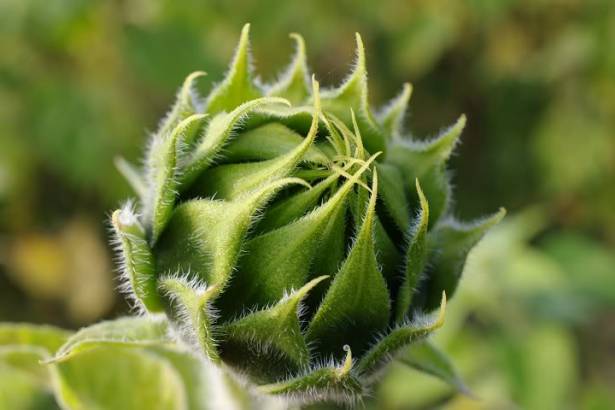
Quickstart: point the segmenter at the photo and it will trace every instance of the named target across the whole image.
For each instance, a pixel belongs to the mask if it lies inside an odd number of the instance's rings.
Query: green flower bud
[[[297,53],[278,83],[264,86],[253,82],[248,41],[249,26],[245,26],[227,77],[202,100],[192,87],[200,73],[190,74],[178,93],[177,101],[150,140],[142,170],[122,161],[118,164],[140,198],[137,211],[126,208],[113,214],[113,225],[121,251],[127,288],[139,307],[146,312],[166,312],[181,339],[210,360],[245,375],[262,392],[304,402],[317,400],[358,401],[396,353],[421,340],[443,324],[446,299],[454,294],[468,254],[490,226],[500,221],[505,211],[467,225],[452,218],[450,178],[446,165],[465,124],[465,116],[430,141],[417,141],[405,136],[403,121],[411,91],[410,85],[377,115],[369,107],[365,56],[359,34],[354,69],[340,87],[321,91],[314,77],[309,81],[303,40],[296,34]]]

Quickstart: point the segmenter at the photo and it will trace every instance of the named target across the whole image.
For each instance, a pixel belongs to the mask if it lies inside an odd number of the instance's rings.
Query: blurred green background
[[[377,408],[395,409],[443,407],[452,408],[611,409],[615,404],[615,3],[611,0],[408,0],[278,2],[274,1],[72,0],[1,0],[0,9],[0,320],[53,323],[72,328],[127,311],[124,303],[116,294],[112,256],[107,244],[106,220],[109,212],[131,193],[112,163],[117,154],[138,161],[141,144],[172,101],[175,90],[187,74],[200,68],[209,74],[199,85],[204,93],[221,78],[243,24],[251,21],[253,51],[258,71],[265,82],[277,76],[293,51],[287,33],[298,32],[305,36],[311,68],[324,85],[338,84],[353,61],[353,32],[360,31],[366,44],[372,102],[377,106],[394,96],[406,80],[415,85],[407,124],[417,138],[428,137],[466,112],[470,122],[453,162],[457,214],[466,220],[505,205],[511,215],[472,255],[461,291],[451,305],[447,324],[435,341],[451,354],[474,397],[453,396],[447,385],[401,366],[393,370],[374,395]]]

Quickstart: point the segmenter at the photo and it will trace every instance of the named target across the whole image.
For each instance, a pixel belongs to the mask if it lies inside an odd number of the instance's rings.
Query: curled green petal
[[[202,114],[194,114],[180,122],[173,130],[169,136],[164,138],[155,138],[150,149],[150,155],[147,162],[149,187],[147,201],[144,205],[144,217],[151,232],[150,243],[154,244],[165,227],[172,213],[178,193],[178,177],[177,160],[181,152],[181,145],[184,138],[191,139],[196,133],[206,116]]]
[[[221,113],[213,117],[208,124],[204,134],[200,140],[196,143],[196,147],[185,158],[180,164],[181,173],[180,178],[180,188],[183,190],[189,187],[192,182],[198,177],[200,173],[210,165],[215,159],[228,141],[235,129],[242,120],[253,111],[266,105],[281,104],[289,104],[286,100],[275,97],[265,97],[246,102],[236,108],[229,113]]]

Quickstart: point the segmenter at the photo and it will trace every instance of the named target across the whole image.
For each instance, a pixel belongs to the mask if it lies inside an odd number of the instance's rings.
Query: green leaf
[[[445,382],[463,394],[470,395],[470,392],[463,382],[454,365],[444,352],[443,352],[428,340],[413,345],[398,358],[399,362],[425,373],[430,374]]]
[[[430,205],[430,225],[435,226],[439,219],[448,209],[451,194],[450,189],[449,177],[446,171],[446,163],[458,141],[467,119],[462,115],[455,124],[442,132],[438,137],[426,142],[421,142],[397,139],[393,142],[387,162],[397,166],[404,174],[406,181],[420,180],[422,188]],[[415,203],[419,203],[419,198],[411,191]]]
[[[58,407],[52,394],[53,377],[52,366],[41,365],[41,361],[46,359],[63,343],[70,333],[54,327],[25,324],[18,324],[0,323],[0,407],[8,409],[54,409]]]
[[[56,394],[63,407],[72,410],[104,410],[108,409],[161,410],[176,409],[180,410],[188,408],[188,400],[181,376],[170,362],[159,356],[139,349],[116,347],[104,347],[86,351],[57,366]]]
[[[245,24],[242,30],[241,36],[234,55],[232,62],[224,80],[209,94],[206,103],[206,112],[210,114],[215,114],[222,111],[231,111],[236,107],[247,101],[261,97],[261,93],[255,88],[252,82],[252,64],[249,46],[249,34],[250,24]]]
[[[0,346],[0,406],[4,409],[58,409],[52,394],[52,389],[51,375],[48,368],[40,364],[41,360],[47,357],[48,353],[44,348],[24,345]]]
[[[29,345],[6,345],[0,347],[0,368],[4,371],[11,370],[15,372],[19,372],[28,377],[33,383],[38,385],[42,388],[51,388],[51,378],[49,372],[49,368],[40,363],[49,357],[50,352],[41,346]]]
[[[42,348],[49,352],[53,352],[59,348],[70,334],[70,332],[52,326],[42,325],[36,325],[16,323],[0,323],[0,346],[7,345],[33,346]]]
[[[384,108],[378,117],[379,122],[384,130],[386,135],[390,138],[400,138],[403,133],[404,120],[407,110],[408,105],[412,92],[412,87],[410,83],[405,83],[400,94],[388,103]]]
[[[303,336],[299,317],[301,309],[300,303],[307,295],[309,291],[329,276],[321,276],[309,282],[297,291],[292,292],[270,308],[253,312],[223,326],[224,340],[221,354],[225,362],[232,363],[243,370],[264,378],[268,378],[266,374],[268,369],[275,367],[274,375],[291,371],[296,372],[308,366],[310,361],[310,353]]]
[[[216,115],[209,122],[203,136],[196,144],[189,155],[183,155],[179,165],[182,174],[178,176],[179,180],[179,188],[182,192],[189,187],[204,169],[206,169],[220,154],[225,145],[231,137],[235,129],[249,114],[255,110],[271,104],[290,104],[286,100],[276,97],[265,97],[246,102],[238,106],[229,113],[223,112]]]
[[[157,312],[162,311],[163,307],[157,288],[154,257],[146,239],[146,234],[137,217],[132,210],[129,203],[120,210],[116,210],[113,214],[111,220],[116,238],[116,247],[121,258],[122,286],[124,292],[132,298],[138,308],[151,312]]]
[[[285,126],[276,122],[272,122],[250,130],[243,133],[226,147],[224,151],[224,161],[233,162],[242,162],[260,160],[270,160],[283,155],[297,148],[304,140],[302,136]],[[303,159],[306,162],[323,165],[329,163],[328,157],[315,146],[311,145],[305,153]]]
[[[104,346],[145,346],[169,344],[172,342],[168,333],[168,323],[164,315],[149,315],[141,317],[127,317],[99,323],[82,329],[68,338],[64,344],[56,351],[54,357],[47,361],[51,363],[63,362],[86,351]]]
[[[436,318],[432,320],[425,318],[418,318],[407,324],[399,325],[371,347],[358,363],[358,371],[367,377],[375,373],[391,361],[394,356],[404,349],[416,342],[423,339],[444,324],[445,313],[446,309],[446,294],[442,292],[440,310]]]
[[[169,361],[181,377],[187,397],[188,408],[192,410],[244,409],[265,408],[254,405],[255,398],[227,373],[228,372],[186,349],[175,347],[152,346],[145,349],[146,351]],[[139,394],[140,388],[134,393]]]
[[[385,281],[379,269],[374,250],[373,230],[378,183],[377,173],[374,172],[371,195],[363,222],[348,256],[334,278],[333,282],[308,327],[307,340],[313,343],[318,343],[320,352],[333,353],[341,346],[348,345],[355,351],[362,352],[375,334],[385,329],[388,323],[390,311],[390,298]]]
[[[285,178],[267,184],[254,191],[244,193],[234,201],[224,201],[204,199],[187,201],[177,206],[168,224],[155,249],[157,257],[157,272],[161,275],[180,273],[187,273],[209,284],[224,286],[236,264],[239,252],[256,214],[276,192],[290,184],[306,184],[302,180],[295,178]]]
[[[357,121],[367,149],[370,153],[381,152],[386,152],[386,139],[381,129],[374,119],[373,115],[369,107],[368,98],[367,73],[366,67],[364,46],[360,36],[357,32],[356,37],[356,59],[353,71],[339,87],[333,90],[323,91],[322,99],[325,112],[332,114],[341,119],[344,123],[348,125],[352,124],[351,109],[357,114]]]
[[[156,136],[153,140],[149,150],[147,162],[147,178],[148,188],[146,200],[143,206],[144,218],[151,233],[150,243],[154,244],[165,227],[172,213],[178,193],[177,160],[181,153],[184,139],[189,140],[193,139],[203,123],[206,116],[202,114],[194,114],[183,120],[167,135]]]
[[[420,201],[420,211],[415,224],[412,228],[408,242],[409,244],[405,259],[405,267],[404,278],[398,292],[396,310],[396,322],[399,323],[405,319],[409,311],[418,282],[426,264],[428,254],[427,245],[427,235],[429,219],[429,208],[427,200],[421,189],[418,179],[416,182],[416,188]]]
[[[343,405],[350,405],[355,404],[357,400],[365,394],[365,388],[352,370],[353,364],[351,350],[348,346],[343,346],[347,353],[344,362],[338,366],[329,366],[313,369],[303,375],[281,382],[259,386],[256,391],[264,394],[273,395],[281,395],[291,402],[296,402],[304,404],[312,402],[336,402]]]
[[[240,314],[245,307],[262,307],[278,301],[288,289],[301,287],[308,279],[311,264],[320,248],[320,244],[340,229],[337,223],[341,220],[337,217],[345,211],[345,199],[362,174],[368,168],[373,158],[359,169],[354,176],[343,184],[334,195],[323,204],[303,217],[285,226],[255,237],[246,243],[244,256],[240,259],[238,267],[227,290],[221,297],[220,302],[223,314],[229,315]]]
[[[296,42],[296,49],[294,57],[289,65],[278,81],[270,86],[267,92],[268,96],[279,96],[288,99],[294,105],[300,104],[306,100],[309,95],[309,89],[307,81],[308,77],[308,71],[306,59],[305,42],[299,34],[293,33],[289,35]]]
[[[490,216],[471,223],[461,223],[451,218],[443,222],[430,232],[428,236],[428,248],[434,250],[429,261],[430,268],[428,272],[426,309],[431,310],[437,307],[437,296],[444,291],[449,297],[453,295],[463,271],[468,253],[474,247],[490,228],[499,222],[504,216],[506,212],[503,208],[496,213]]]

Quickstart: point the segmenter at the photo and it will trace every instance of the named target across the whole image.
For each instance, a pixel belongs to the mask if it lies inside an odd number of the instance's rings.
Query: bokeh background
[[[615,404],[615,3],[611,0],[409,0],[280,2],[276,1],[76,0],[1,0],[0,9],[0,320],[56,324],[71,328],[124,313],[128,309],[117,293],[112,255],[107,244],[106,216],[131,193],[112,163],[118,154],[136,161],[147,134],[166,111],[179,84],[188,73],[201,68],[210,74],[199,85],[205,93],[224,71],[244,22],[251,22],[253,51],[258,71],[264,80],[272,79],[288,61],[293,48],[287,33],[300,32],[307,41],[310,65],[323,85],[334,85],[344,77],[353,59],[353,32],[360,31],[366,44],[372,103],[379,105],[395,95],[406,80],[415,85],[407,124],[415,136],[427,138],[465,112],[470,121],[453,162],[457,214],[466,220],[505,205],[510,215],[471,256],[460,292],[452,302],[446,326],[434,340],[451,354],[473,397],[455,395],[446,384],[398,365],[374,394],[375,408],[534,409],[611,409]]]

